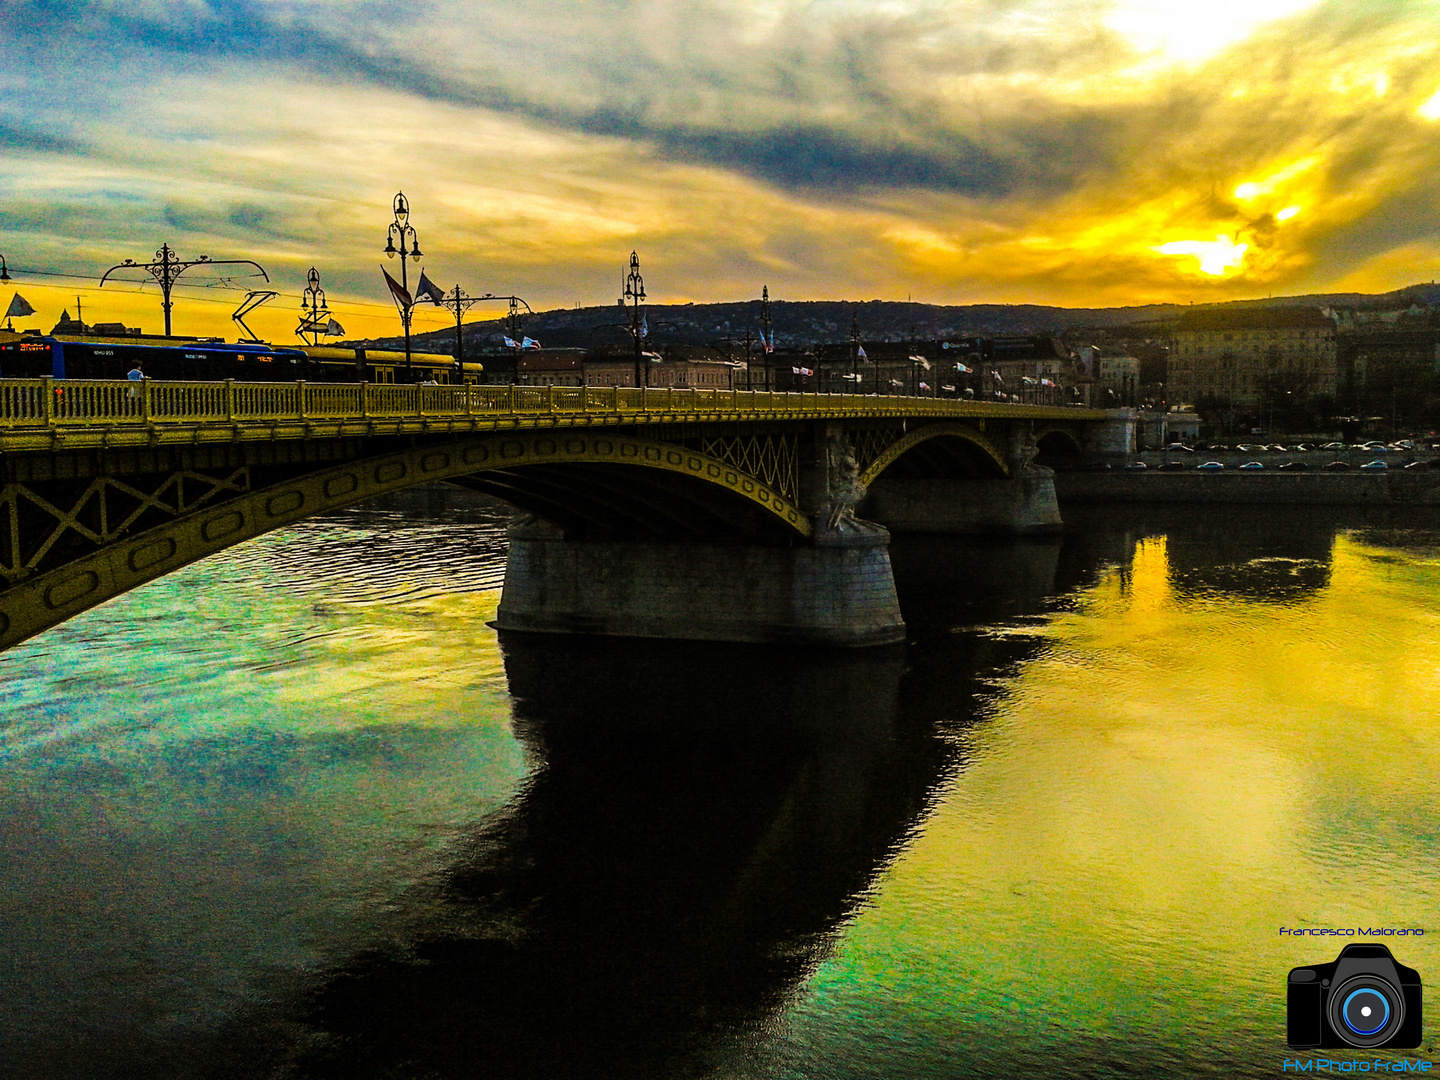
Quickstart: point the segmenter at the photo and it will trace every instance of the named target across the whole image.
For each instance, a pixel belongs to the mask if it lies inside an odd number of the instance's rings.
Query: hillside
[[[1088,328],[1130,327],[1133,332],[1161,334],[1182,309],[1178,304],[1106,308],[1069,308],[1034,305],[939,305],[874,300],[868,301],[771,301],[771,325],[778,348],[805,348],[819,343],[848,340],[853,319],[864,341],[934,340],[976,334],[1060,333]],[[760,300],[722,303],[644,306],[652,344],[679,342],[703,344],[759,334]],[[523,332],[548,347],[577,347],[628,341],[627,316],[618,306],[541,311],[526,318]],[[1298,305],[1382,310],[1440,303],[1440,287],[1431,282],[1377,295],[1348,293],[1318,294],[1239,301],[1206,307],[1214,309]],[[501,345],[504,319],[466,321],[463,331],[466,352],[477,352]],[[412,346],[418,351],[453,352],[454,330],[449,329],[413,335]],[[397,336],[354,343],[392,347],[402,340]]]

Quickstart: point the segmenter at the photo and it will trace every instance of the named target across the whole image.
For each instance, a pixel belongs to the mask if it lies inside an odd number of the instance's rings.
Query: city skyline
[[[766,283],[777,300],[882,298],[944,304],[1025,303],[1088,307],[1200,302],[1322,291],[1381,292],[1434,277],[1440,259],[1439,16],[1429,4],[1257,0],[1176,11],[1152,0],[876,3],[695,0],[687,3],[438,2],[402,13],[368,0],[131,0],[23,0],[2,10],[0,252],[46,328],[82,289],[87,318],[160,329],[158,292],[94,280],[124,258],[147,261],[163,241],[183,255],[258,260],[283,296],[246,319],[265,338],[291,338],[306,270],[313,264],[349,337],[388,335],[399,329],[379,270],[394,193],[406,192],[428,275],[440,288],[523,295],[535,309],[614,303],[631,249],[639,250],[652,303],[748,299]],[[242,291],[177,290],[175,332],[234,336],[229,313],[254,280],[235,278]],[[454,324],[445,310],[419,307],[416,332]],[[477,306],[471,320],[504,314]]]

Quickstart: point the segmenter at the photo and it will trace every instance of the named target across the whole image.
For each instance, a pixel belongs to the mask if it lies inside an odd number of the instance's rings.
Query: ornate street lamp
[[[647,376],[642,384],[643,359],[642,336],[642,318],[640,305],[646,298],[643,280],[640,270],[637,252],[632,250],[629,273],[626,279],[622,301],[631,300],[631,311],[630,330],[633,338],[635,369],[635,387],[640,388],[649,381]]]
[[[400,255],[401,288],[405,298],[400,298],[401,317],[404,334],[406,364],[407,372],[411,371],[411,313],[414,303],[409,294],[407,270],[405,260],[407,256],[418,262],[422,256],[414,228],[408,223],[409,211],[408,202],[402,192],[394,196],[393,205],[394,220],[389,227],[385,254],[390,258]]]
[[[324,290],[320,286],[320,277],[317,269],[313,266],[307,274],[307,286],[302,297],[302,322],[296,334],[303,340],[306,333],[312,337],[309,343],[313,346],[318,345],[319,336],[327,332],[330,313],[326,302]]]

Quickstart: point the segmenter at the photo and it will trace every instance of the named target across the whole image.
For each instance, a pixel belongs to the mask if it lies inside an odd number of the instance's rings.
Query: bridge
[[[497,625],[518,630],[862,645],[900,640],[904,632],[890,574],[887,531],[1026,533],[1060,526],[1051,472],[1033,459],[1128,448],[1129,415],[1071,408],[904,397],[632,388],[0,379],[0,649],[7,648],[110,598],[268,530],[415,485],[446,480],[501,498],[518,509]]]

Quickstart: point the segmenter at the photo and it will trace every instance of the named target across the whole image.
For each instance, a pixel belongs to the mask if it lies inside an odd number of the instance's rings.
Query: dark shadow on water
[[[521,797],[466,838],[404,952],[359,956],[318,991],[304,1021],[308,1046],[288,1074],[311,1077],[657,1078],[710,1075],[722,1043],[763,1027],[822,960],[870,886],[906,845],[962,762],[953,737],[982,712],[996,679],[1035,653],[1034,638],[970,633],[937,634],[909,647],[844,651],[502,634],[517,733],[537,763]],[[1042,601],[1058,547],[1032,548],[1037,566],[1017,568],[1009,586],[990,585],[984,602],[967,599],[967,615],[994,620]]]

